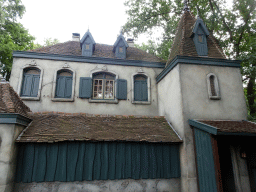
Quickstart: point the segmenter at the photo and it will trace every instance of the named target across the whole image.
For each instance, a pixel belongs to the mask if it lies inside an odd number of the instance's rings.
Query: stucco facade
[[[133,66],[111,65],[93,63],[71,62],[35,59],[14,58],[12,74],[10,80],[10,84],[19,94],[20,92],[24,68],[29,68],[32,61],[36,63],[35,67],[41,69],[41,84],[40,97],[39,101],[34,101],[33,98],[28,98],[24,101],[34,112],[53,111],[72,113],[79,113],[79,112],[95,114],[109,114],[132,115],[139,115],[156,116],[158,115],[157,94],[156,76],[161,72],[161,68],[137,67]],[[116,75],[117,79],[127,79],[127,100],[119,100],[111,102],[105,101],[99,102],[88,99],[79,98],[79,83],[81,77],[90,77],[97,72],[108,72]],[[70,66],[64,69],[73,70],[75,75],[74,82],[74,98],[70,101],[54,100],[55,91],[54,87],[56,82],[57,71],[62,69],[66,65]],[[135,74],[141,74],[146,75],[149,79],[150,84],[149,95],[150,93],[149,103],[144,104],[143,102],[134,104],[132,101],[133,88],[132,79]]]

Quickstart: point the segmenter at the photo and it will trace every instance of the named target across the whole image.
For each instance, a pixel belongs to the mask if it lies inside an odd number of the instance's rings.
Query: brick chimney
[[[72,41],[76,41],[80,42],[80,33],[72,33]]]
[[[130,38],[129,39],[128,37],[127,42],[129,46],[130,47],[134,47],[134,39]]]

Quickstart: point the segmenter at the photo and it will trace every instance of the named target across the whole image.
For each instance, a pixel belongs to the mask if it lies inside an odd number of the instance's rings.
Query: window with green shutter
[[[140,75],[135,75],[134,78],[134,101],[148,101],[148,92],[147,77],[144,75],[142,75],[138,74]]]
[[[38,92],[40,79],[40,70],[36,68],[25,68],[23,72],[23,77],[21,89],[20,96],[23,97],[36,97],[38,96]]]
[[[71,71],[65,70],[59,70],[57,74],[56,85],[55,98],[71,98],[72,94],[72,89],[73,77],[73,73]]]

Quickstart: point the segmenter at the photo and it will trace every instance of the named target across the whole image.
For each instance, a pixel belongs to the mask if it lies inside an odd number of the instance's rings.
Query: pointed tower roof
[[[167,66],[177,55],[186,56],[197,57],[199,56],[196,49],[195,44],[192,37],[199,25],[200,24],[208,37],[207,36],[208,57],[211,58],[218,58],[225,59],[225,56],[222,50],[218,44],[216,39],[209,33],[203,22],[199,17],[196,20],[194,17],[188,9],[184,9],[184,13],[181,18],[178,24],[178,27],[176,33],[170,53],[168,60],[166,64]]]

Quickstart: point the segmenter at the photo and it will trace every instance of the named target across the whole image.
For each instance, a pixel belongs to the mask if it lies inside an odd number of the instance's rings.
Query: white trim
[[[109,71],[106,66],[103,66],[101,70],[101,68],[97,68],[97,67],[91,71],[90,78],[91,76],[92,82],[92,87],[93,85],[93,74],[98,73],[107,73],[115,75],[114,88],[114,99],[103,99],[105,100],[97,99],[93,99],[93,94],[89,100],[90,103],[114,103],[114,104],[118,103],[118,99],[116,98],[117,92],[117,83],[118,75],[117,73],[113,71]],[[92,91],[93,93],[93,88]]]
[[[132,98],[131,100],[133,104],[139,104],[150,105],[151,103],[151,88],[150,79],[149,75],[148,75],[144,72],[142,71],[138,71],[140,72],[137,72],[133,74],[132,75],[131,80],[132,78]],[[134,98],[134,76],[137,75],[143,75],[147,77],[147,81],[148,97],[148,101],[135,101]]]
[[[20,68],[19,84],[18,85],[17,93],[23,101],[24,100],[36,100],[36,101],[40,100],[43,78],[43,68],[40,67],[40,66],[33,64],[35,65],[29,64],[27,64]],[[23,97],[20,95],[21,93],[22,84],[23,80],[24,69],[26,69],[27,68],[32,68],[30,69],[36,68],[40,70],[40,79],[39,84],[37,97]]]
[[[59,102],[57,101],[62,102],[70,102],[74,101],[75,87],[75,83],[76,77],[75,70],[73,70],[73,69],[69,67],[70,68],[61,68],[57,70],[55,70],[54,75],[54,77],[52,89],[52,95],[51,100],[54,101]],[[56,85],[57,75],[57,74],[60,71],[68,71],[72,72],[72,89],[71,98],[55,98]]]
[[[221,99],[219,86],[218,84],[218,80],[217,76],[213,73],[209,73],[207,76],[207,80],[208,92],[209,99],[216,100],[217,100]],[[210,77],[213,76],[214,76],[214,85],[216,96],[213,96],[212,94],[210,82]]]

